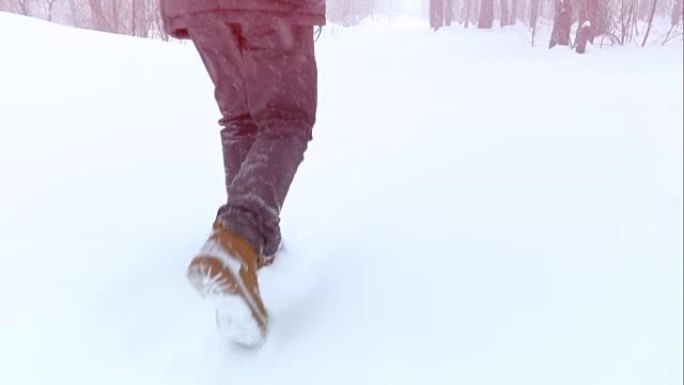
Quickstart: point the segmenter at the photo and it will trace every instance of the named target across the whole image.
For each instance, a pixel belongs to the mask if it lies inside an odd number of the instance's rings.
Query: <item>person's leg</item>
[[[226,193],[230,190],[230,186],[241,167],[254,142],[258,129],[251,116],[247,114],[227,123],[223,118],[220,123],[225,127],[221,130],[221,137],[223,156],[225,179]]]
[[[188,279],[202,297],[212,300],[216,309],[217,328],[231,341],[245,346],[259,346],[264,342],[269,322],[268,314],[261,298],[256,273],[260,263],[256,247],[242,235],[232,231],[216,220],[211,234],[200,251],[191,261],[187,270]],[[221,133],[223,145],[227,192],[231,186],[254,142],[258,129],[250,113],[241,35],[238,27],[220,23],[210,24],[194,28],[188,28],[189,35],[195,44],[215,85],[215,95],[223,117],[219,123],[224,127]]]
[[[305,151],[314,125],[317,101],[317,72],[314,54],[313,27],[270,24],[243,26],[245,41],[243,51],[246,73],[250,111],[259,131],[240,169],[228,189],[228,202],[219,214],[219,220],[229,229],[246,238],[261,254],[270,255],[275,253],[280,241],[280,212],[291,183]]]
[[[227,191],[245,159],[255,139],[258,129],[249,111],[247,87],[241,46],[243,39],[239,26],[234,24],[214,23],[188,29],[190,36],[198,51],[215,86],[215,98],[222,116],[218,123],[223,127],[220,132],[222,145],[225,176],[225,183]]]

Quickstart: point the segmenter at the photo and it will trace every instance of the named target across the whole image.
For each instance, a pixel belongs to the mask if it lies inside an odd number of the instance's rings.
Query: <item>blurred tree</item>
[[[575,43],[577,53],[584,53],[587,41],[593,44],[595,37],[599,36],[607,32],[609,24],[606,0],[579,0],[579,25],[576,36]]]
[[[453,10],[454,6],[453,0],[429,0],[429,17],[430,25],[435,31],[444,26],[450,26],[453,20],[454,16]]]
[[[537,23],[539,12],[539,8],[540,0],[530,0],[530,7],[529,24],[532,29],[532,44],[534,47],[534,40],[536,35],[536,31]]]
[[[503,27],[509,25],[509,5],[508,0],[500,0],[500,27]]]
[[[461,20],[464,24],[464,27],[467,28],[469,27],[469,24],[473,14],[472,9],[473,8],[472,3],[476,0],[463,0],[463,3],[461,11]]]
[[[435,30],[435,31],[444,26],[444,0],[429,0],[429,19],[431,28]]]
[[[671,25],[673,26],[677,26],[684,17],[684,1],[682,0],[676,0],[673,5],[672,9],[671,20]]]
[[[88,4],[90,8],[92,27],[97,30],[107,32],[113,32],[114,30],[111,25],[106,14],[102,5],[101,0],[88,0]]]
[[[553,28],[549,44],[549,48],[552,48],[558,45],[570,46],[570,31],[573,19],[573,10],[571,0],[555,0],[555,6],[554,21]]]
[[[652,2],[652,6],[649,18],[647,29],[645,33],[643,41],[641,47],[645,46],[652,26],[652,24],[654,17],[657,4],[657,0],[653,0]]]
[[[480,11],[478,23],[478,28],[485,29],[491,29],[493,24],[494,14],[494,0],[480,0]]]
[[[518,0],[512,0],[511,5],[511,12],[509,22],[510,25],[515,25],[517,22],[517,15],[519,3]]]

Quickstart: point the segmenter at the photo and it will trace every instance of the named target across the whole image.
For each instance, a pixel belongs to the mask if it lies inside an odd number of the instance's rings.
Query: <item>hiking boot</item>
[[[277,250],[273,254],[267,255],[263,254],[259,255],[258,260],[258,268],[266,267],[272,265],[276,258],[281,254],[286,251],[284,241],[281,241],[278,246]]]
[[[267,255],[259,255],[258,260],[258,268],[266,267],[271,265],[274,261],[276,257],[277,253],[273,253],[275,254]]]
[[[260,295],[257,281],[258,255],[254,248],[245,240],[231,231],[224,229],[220,223],[216,222],[213,227],[213,232],[198,255],[192,260],[187,270],[187,276],[190,282],[203,298],[211,299],[216,307],[216,315],[217,327],[228,339],[237,344],[250,347],[260,347],[265,340],[268,328],[268,316]]]

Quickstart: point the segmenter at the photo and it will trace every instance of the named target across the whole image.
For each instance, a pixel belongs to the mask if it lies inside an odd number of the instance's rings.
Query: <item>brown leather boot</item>
[[[254,248],[244,239],[225,229],[218,222],[213,225],[213,232],[198,255],[191,262],[187,271],[187,278],[203,298],[211,299],[216,307],[216,316],[218,329],[232,341],[241,345],[253,347],[261,346],[265,340],[268,328],[268,315],[260,296],[257,277],[258,255]]]
[[[258,258],[258,268],[261,269],[262,267],[266,267],[271,265],[277,257],[281,254],[286,250],[285,247],[284,241],[281,241],[277,249],[273,254],[269,255],[261,254]]]

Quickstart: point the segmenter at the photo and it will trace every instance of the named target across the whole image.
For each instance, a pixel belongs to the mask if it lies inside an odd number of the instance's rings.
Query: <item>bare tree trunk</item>
[[[509,25],[509,13],[508,0],[500,0],[500,7],[501,11],[500,20],[500,27],[503,27]]]
[[[629,13],[627,14],[626,31],[625,37],[622,40],[622,44],[625,44],[628,40],[631,41],[634,39],[634,33],[636,26],[636,8],[637,4],[635,0],[633,0],[629,7]]]
[[[30,8],[28,2],[28,0],[18,0],[18,13],[25,16],[29,16],[31,15]]]
[[[430,27],[436,31],[444,25],[444,0],[429,0]]]
[[[157,33],[158,33],[161,39],[165,41],[169,41],[169,36],[164,30],[159,12],[158,0],[153,0],[152,4],[150,5],[151,9],[148,9],[148,17],[150,18],[150,22],[149,26],[147,30],[153,29]]]
[[[650,32],[655,12],[657,3],[657,0],[653,0],[652,6],[651,10],[647,29],[642,43],[642,47],[646,46],[645,45]]]
[[[684,16],[684,1],[682,0],[676,0],[673,6],[671,20],[671,25],[673,26],[677,26]]]
[[[621,32],[620,40],[620,44],[624,45],[628,39],[631,40],[630,37],[631,26],[632,14],[634,10],[634,1],[629,5],[629,9],[627,9],[625,4],[625,0],[620,0],[620,34]]]
[[[45,4],[45,12],[46,18],[48,21],[52,21],[53,17],[53,11],[57,0],[43,0],[45,1],[44,6]]]
[[[471,4],[473,0],[464,0],[463,9],[461,13],[462,17],[464,21],[464,27],[468,29],[469,25],[471,17]]]
[[[112,32],[117,33],[123,32],[122,31],[120,27],[121,25],[120,19],[119,4],[119,0],[110,0],[111,2],[111,15],[110,24],[112,28]]]
[[[139,8],[138,4],[141,2],[134,0],[133,0],[131,4],[131,10],[130,29],[130,33],[134,36],[138,36],[138,29],[139,23],[138,18]]]
[[[445,24],[446,26],[450,26],[454,18],[454,8],[453,0],[445,0],[445,7],[444,16]]]
[[[634,34],[637,36],[639,35],[638,24],[638,16],[639,0],[633,0],[633,7],[631,23],[633,32],[630,32]]]
[[[539,11],[539,6],[540,0],[530,0],[530,8],[529,23],[530,27],[534,29],[536,27]]]
[[[581,0],[579,14],[579,26],[576,37],[576,41],[581,37],[586,39],[593,44],[594,38],[607,32],[607,28],[608,22],[607,17],[607,10],[605,0]]]
[[[478,28],[485,29],[491,29],[493,24],[494,14],[494,0],[481,0],[480,15],[479,14]]]
[[[144,17],[142,22],[141,29],[146,36],[150,36],[153,30],[160,34],[164,34],[163,28],[161,25],[159,9],[159,0],[149,0],[149,4],[144,10]]]
[[[552,48],[557,45],[561,45],[570,46],[570,32],[572,21],[572,8],[570,0],[556,0],[555,7],[554,24],[549,44],[549,48]]]
[[[608,8],[608,0],[588,0],[590,5],[589,15],[589,19],[592,25],[591,26],[589,41],[593,44],[596,37],[606,34],[609,30],[609,25],[610,19]]]
[[[641,20],[646,20],[648,13],[649,5],[650,5],[649,1],[654,1],[652,0],[641,0],[639,4],[637,15],[638,19]]]
[[[638,0],[631,0],[631,4],[630,4],[628,13],[626,19],[626,35],[622,44],[626,44],[627,41],[633,41],[635,32],[639,32],[636,29],[636,13],[638,4]]]
[[[585,21],[578,29],[577,34],[575,41],[575,51],[580,54],[584,54],[586,51],[586,46],[590,36],[591,32],[591,27],[589,21]]]
[[[108,32],[112,32],[112,29],[106,17],[100,0],[87,0],[91,10],[91,15],[93,26],[96,30]]]
[[[534,41],[536,34],[536,29],[539,10],[539,6],[540,0],[531,0],[530,3],[530,26],[532,29],[532,46],[534,46]]]
[[[78,10],[78,9],[75,3],[75,0],[68,0],[69,10],[72,24],[76,27],[82,27],[80,20],[80,16]]]
[[[509,21],[510,26],[511,25],[515,25],[517,22],[518,1],[519,0],[512,0],[511,5],[511,13]]]

